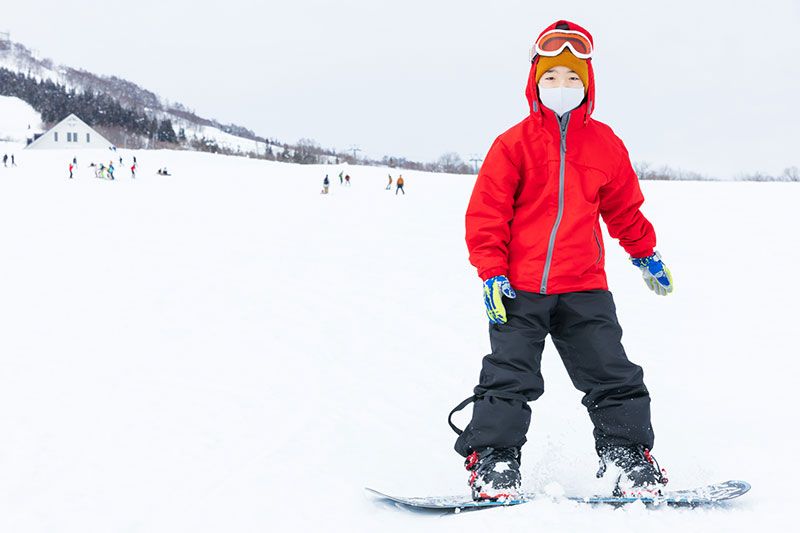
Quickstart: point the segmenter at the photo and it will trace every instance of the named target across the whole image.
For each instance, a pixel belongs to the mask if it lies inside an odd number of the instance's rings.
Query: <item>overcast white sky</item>
[[[344,149],[355,143],[372,156],[397,155],[430,161],[446,151],[484,155],[494,137],[527,115],[524,87],[528,72],[528,49],[541,28],[562,17],[586,26],[594,35],[598,101],[595,117],[610,124],[626,143],[633,158],[723,177],[760,170],[775,173],[800,161],[800,0],[722,1],[537,1],[409,0],[385,2],[374,0],[209,1],[197,0],[40,0],[5,2],[0,10],[0,31],[10,31],[12,38],[63,64],[129,79],[171,100],[180,101],[204,115],[249,127],[259,134],[290,142],[307,136],[326,146]]]

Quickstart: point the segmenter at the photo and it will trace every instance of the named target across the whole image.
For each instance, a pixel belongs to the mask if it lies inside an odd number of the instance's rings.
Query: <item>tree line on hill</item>
[[[132,135],[138,135],[161,142],[178,144],[178,137],[170,119],[159,120],[142,112],[124,107],[114,98],[106,94],[89,91],[79,92],[65,87],[50,80],[39,80],[23,74],[0,68],[0,95],[16,97],[24,101],[40,114],[44,123],[57,123],[73,112],[91,126],[100,126],[110,128],[118,127]]]
[[[705,176],[695,172],[679,170],[674,169],[668,166],[662,166],[656,169],[650,164],[646,162],[637,162],[633,165],[636,173],[640,180],[669,181],[741,181],[764,182],[800,182],[800,168],[794,166],[785,168],[781,174],[776,175],[772,175],[759,172],[753,173],[744,173],[734,177],[730,180],[724,180],[717,178]]]

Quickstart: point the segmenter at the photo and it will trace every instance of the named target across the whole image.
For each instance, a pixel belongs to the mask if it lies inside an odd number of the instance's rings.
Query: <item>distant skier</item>
[[[344,184],[343,183],[343,176],[344,172],[342,171],[341,171],[338,176],[340,181],[340,185]]]
[[[400,192],[402,191],[403,195],[405,195],[404,186],[404,179],[401,174],[400,176],[399,174],[396,185],[396,195]]]
[[[329,190],[330,182],[327,173],[323,181],[323,188],[321,192],[323,194],[329,194]]]
[[[348,173],[346,176],[345,174],[345,184],[346,186],[350,186],[350,177]]]
[[[119,164],[121,168],[123,165],[123,159],[121,156],[119,159]]]
[[[11,156],[11,163],[12,167],[16,167],[17,166],[15,160],[15,156],[13,153]]]
[[[69,165],[69,179],[73,179],[73,172],[74,166],[71,162]]]
[[[8,158],[8,154],[4,154],[3,159],[4,168],[5,167],[7,167]]]
[[[77,161],[77,157],[74,157],[72,161],[72,164],[75,166],[77,166],[78,162]]]
[[[391,190],[392,185],[393,181],[391,174],[389,174],[388,177],[388,183],[385,190]]]
[[[495,140],[480,171],[466,213],[466,240],[470,259],[482,280],[492,353],[485,357],[474,394],[454,409],[450,415],[474,401],[472,419],[463,432],[450,423],[459,436],[454,449],[465,458],[474,500],[516,498],[520,490],[520,448],[525,444],[531,413],[528,403],[539,398],[545,390],[539,363],[549,333],[574,385],[585,394],[582,401],[594,426],[595,447],[601,462],[598,476],[610,475],[616,484],[614,495],[652,496],[668,481],[650,453],[654,443],[649,396],[640,367],[629,361],[621,342],[622,332],[607,284],[599,218],[603,218],[612,237],[618,239],[651,290],[662,296],[673,291],[672,275],[655,250],[655,230],[639,209],[644,199],[624,145],[608,126],[593,119],[595,87],[591,60],[594,45],[590,34],[577,24],[561,20],[541,32],[534,46],[526,93],[531,114]],[[656,324],[660,336],[669,328]]]
[[[110,161],[107,170],[108,175],[109,175],[111,180],[113,180],[115,179],[114,174],[115,169],[113,165],[113,161]]]
[[[130,167],[131,173],[131,178],[134,179],[136,178],[136,165],[135,163]]]

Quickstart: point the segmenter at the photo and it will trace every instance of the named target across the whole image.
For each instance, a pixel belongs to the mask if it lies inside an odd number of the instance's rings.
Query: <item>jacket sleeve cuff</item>
[[[649,257],[654,254],[654,248],[650,246],[650,248],[631,251],[629,253],[631,258],[638,259]]]
[[[479,271],[479,277],[484,281],[496,276],[503,275],[507,275],[507,267],[490,267]]]

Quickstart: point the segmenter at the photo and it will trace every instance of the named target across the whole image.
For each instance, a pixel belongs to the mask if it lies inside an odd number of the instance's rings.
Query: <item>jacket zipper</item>
[[[566,146],[566,139],[567,129],[570,118],[570,113],[559,119],[560,139],[560,156],[559,179],[559,186],[558,209],[557,216],[550,235],[545,265],[540,290],[540,294],[546,294],[547,284],[550,269],[557,231],[563,217],[564,203],[565,168]]]
[[[603,254],[602,247],[599,238],[595,229],[593,227],[593,234],[596,244],[598,248],[598,257],[595,263],[596,264],[600,264],[598,263],[602,260]]]

